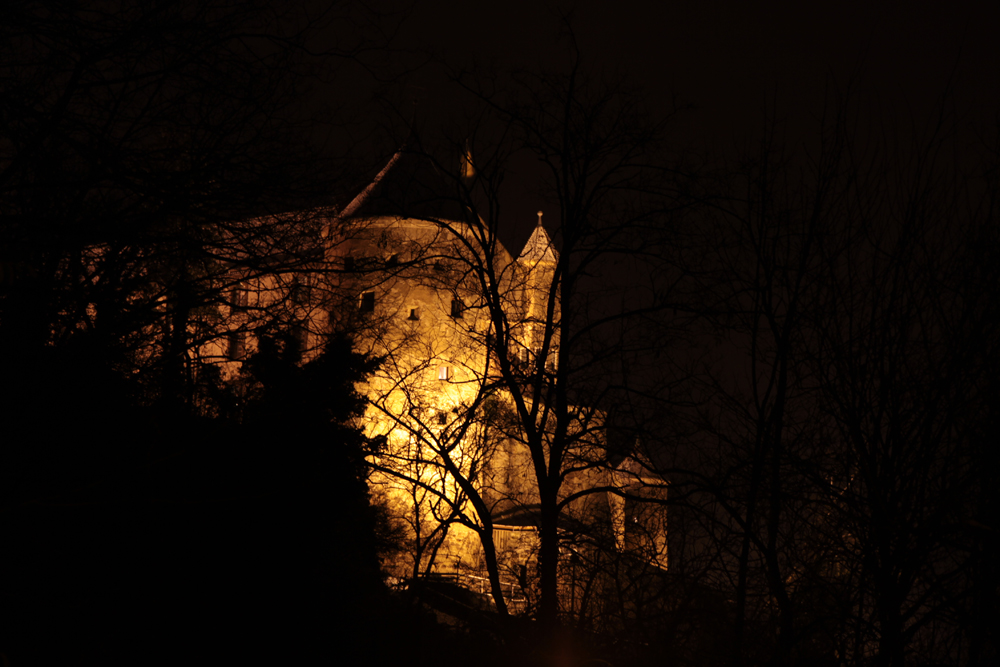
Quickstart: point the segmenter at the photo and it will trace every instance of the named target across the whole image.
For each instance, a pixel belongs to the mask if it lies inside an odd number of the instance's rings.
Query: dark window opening
[[[299,355],[308,348],[309,333],[305,326],[301,324],[294,327],[292,334],[293,343]]]
[[[399,263],[399,258],[398,254],[392,254],[386,261],[386,266],[391,268],[392,267],[397,267]]]
[[[245,353],[245,332],[239,331],[228,332],[227,339],[227,357],[233,361],[240,361],[244,359]]]
[[[308,301],[310,296],[310,287],[307,283],[301,282],[297,276],[292,281],[290,292],[290,296],[293,303],[300,305]]]
[[[456,318],[463,318],[464,304],[460,299],[456,298],[451,300],[451,317]]]
[[[445,425],[447,422],[447,413],[443,411],[439,411],[437,414],[437,421],[439,425]]]
[[[419,313],[417,308],[411,308],[409,313],[408,320],[415,321],[419,320]]]
[[[521,348],[522,349],[511,350],[510,359],[512,368],[518,371],[524,372],[528,370],[529,362],[529,355],[527,349]]]
[[[307,330],[300,324],[291,324],[289,328],[280,335],[277,342],[281,345],[285,356],[290,360],[297,363],[301,360],[304,351],[307,343]]]
[[[369,292],[365,292],[361,295],[360,308],[360,312],[374,312],[375,308],[375,293],[370,291]]]
[[[241,308],[247,307],[248,303],[248,291],[241,286],[237,286],[232,289],[230,298],[232,307]]]
[[[352,256],[346,256],[343,258],[344,262],[344,270],[347,272],[351,272],[355,271],[355,258]]]

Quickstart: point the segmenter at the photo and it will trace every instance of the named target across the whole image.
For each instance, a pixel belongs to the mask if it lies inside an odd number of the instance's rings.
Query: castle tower
[[[555,351],[559,345],[558,336],[560,316],[558,285],[553,285],[556,267],[558,263],[558,255],[542,221],[543,211],[537,211],[538,221],[518,260],[523,272],[525,323],[523,343],[535,355],[543,345],[547,323],[552,323],[553,339],[550,345],[550,363],[555,361]],[[550,321],[547,313],[552,300],[553,315]]]

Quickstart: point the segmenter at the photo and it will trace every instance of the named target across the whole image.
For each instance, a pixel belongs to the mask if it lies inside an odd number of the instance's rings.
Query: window
[[[419,308],[411,308],[409,312],[408,320],[413,321],[419,321]]]
[[[300,305],[309,301],[311,292],[310,287],[307,282],[302,281],[297,277],[293,277],[290,289],[290,296],[293,303],[297,305]]]
[[[245,308],[248,304],[248,292],[241,284],[232,289],[230,297],[232,307],[239,308]]]
[[[344,272],[353,272],[355,269],[355,257],[348,255],[343,258],[344,264]]]
[[[233,331],[228,333],[227,338],[227,357],[233,361],[239,361],[244,359],[245,353],[245,332],[239,331]]]
[[[463,318],[464,304],[460,299],[454,298],[451,301],[451,317],[456,318]]]
[[[438,370],[438,379],[442,381],[446,381],[450,379],[451,375],[451,368],[447,366],[440,366]]]
[[[446,425],[447,421],[447,413],[444,411],[438,411],[437,416],[437,423],[440,425]]]
[[[386,267],[390,268],[397,267],[399,263],[399,254],[393,254],[387,258],[386,263]]]
[[[292,331],[292,340],[291,342],[295,349],[295,356],[298,356],[308,348],[309,334],[307,329],[302,323],[295,325]]]
[[[362,293],[360,303],[360,312],[374,312],[375,308],[375,293],[372,291]]]

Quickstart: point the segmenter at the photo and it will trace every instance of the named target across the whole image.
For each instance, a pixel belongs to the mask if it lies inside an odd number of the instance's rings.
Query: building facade
[[[531,453],[524,434],[526,409],[543,432],[550,421],[540,393],[525,392],[534,405],[516,405],[510,387],[557,381],[561,330],[558,285],[552,284],[559,256],[539,213],[537,224],[521,252],[514,256],[468,208],[454,205],[456,198],[427,186],[419,167],[399,153],[345,209],[311,214],[309,226],[321,230],[322,248],[293,271],[234,277],[222,333],[204,344],[199,354],[218,360],[226,377],[237,378],[242,361],[254,352],[262,323],[279,321],[306,361],[316,353],[328,331],[353,330],[358,350],[382,361],[363,389],[368,401],[363,430],[380,448],[371,461],[370,490],[375,501],[388,508],[403,536],[405,548],[383,567],[398,582],[421,577],[447,578],[484,593],[490,592],[488,572],[492,558],[509,607],[515,612],[532,607],[538,548],[538,491]],[[663,498],[666,487],[635,459],[609,460],[602,414],[581,407],[568,453],[572,460],[560,490],[561,499],[580,496],[564,508],[566,575],[563,608],[575,609],[585,582],[576,580],[578,564],[595,560],[590,553],[601,543],[620,554],[642,545],[644,562],[666,569],[666,525],[655,502],[642,511],[634,500],[651,488]]]

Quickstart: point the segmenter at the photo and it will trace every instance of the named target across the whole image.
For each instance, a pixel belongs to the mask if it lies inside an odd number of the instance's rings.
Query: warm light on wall
[[[496,515],[495,533],[506,584],[513,598],[526,595],[518,577],[534,570],[538,542],[532,511],[539,501],[530,456],[516,434],[502,433],[489,425],[490,411],[511,410],[509,398],[491,387],[494,383],[496,344],[493,326],[477,292],[478,284],[464,285],[456,268],[468,263],[468,244],[450,242],[437,223],[384,217],[366,223],[367,234],[346,241],[327,234],[327,242],[337,249],[326,253],[335,270],[318,273],[332,282],[325,291],[345,290],[357,297],[354,313],[329,313],[308,303],[325,290],[295,276],[271,276],[240,284],[231,291],[231,321],[240,326],[205,346],[206,353],[216,354],[230,378],[239,373],[239,362],[255,351],[252,316],[285,303],[296,309],[308,361],[309,331],[325,331],[334,316],[361,318],[359,349],[384,360],[362,389],[370,402],[363,421],[366,436],[385,440],[370,477],[372,492],[406,527],[411,548],[385,567],[391,575],[404,578],[425,571],[482,577],[481,543],[474,527],[482,525],[458,479],[471,480]],[[554,374],[559,338],[557,307],[554,322],[545,321],[556,256],[544,228],[539,223],[518,259],[499,247],[496,262],[510,329],[508,344],[519,374],[532,372],[546,332],[552,344],[544,368]],[[623,483],[601,466],[585,466],[565,479],[563,494]],[[590,436],[581,439],[575,455],[595,462],[604,458],[603,418],[590,411]],[[622,551],[630,547],[624,507],[612,493],[606,503],[602,521],[611,521],[616,543]],[[650,557],[665,568],[665,526],[650,525],[651,541],[663,557]],[[385,257],[381,271],[370,271],[356,258]],[[595,506],[576,502],[565,510],[570,514]],[[461,223],[448,223],[455,234],[465,233]],[[425,266],[416,260],[425,255],[430,258]]]

